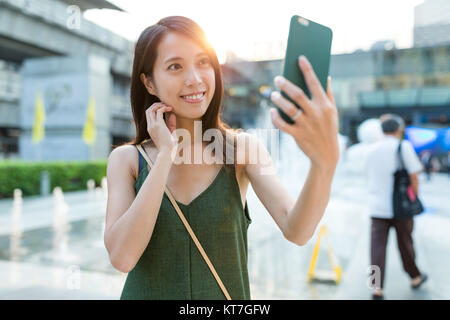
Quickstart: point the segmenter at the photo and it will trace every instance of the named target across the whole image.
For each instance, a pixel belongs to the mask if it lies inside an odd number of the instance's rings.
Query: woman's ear
[[[141,73],[140,76],[140,78],[142,82],[146,88],[149,93],[156,96],[156,91],[154,90],[154,86],[151,80],[143,73]]]

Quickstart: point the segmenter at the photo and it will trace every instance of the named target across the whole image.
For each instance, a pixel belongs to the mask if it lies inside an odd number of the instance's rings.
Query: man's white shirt
[[[365,170],[368,184],[369,198],[369,213],[371,217],[384,218],[388,219],[393,218],[393,206],[392,202],[393,192],[394,178],[393,174],[397,169],[399,165],[397,158],[397,150],[400,140],[391,135],[385,135],[382,139],[374,144],[366,159]],[[401,150],[403,161],[405,168],[409,174],[418,173],[424,169],[410,142],[403,139]]]

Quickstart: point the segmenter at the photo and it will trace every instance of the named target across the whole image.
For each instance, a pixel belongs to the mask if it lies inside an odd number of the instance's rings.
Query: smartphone
[[[284,77],[299,87],[311,98],[311,96],[304,79],[303,75],[299,66],[298,59],[300,55],[304,55],[310,62],[324,90],[326,91],[330,60],[332,39],[332,30],[325,26],[297,15],[291,17],[288,39],[286,53],[282,68]],[[288,123],[292,124],[295,122],[288,116],[277,106],[276,107],[281,117]],[[288,95],[281,91],[281,95],[293,103],[296,107],[301,108]]]

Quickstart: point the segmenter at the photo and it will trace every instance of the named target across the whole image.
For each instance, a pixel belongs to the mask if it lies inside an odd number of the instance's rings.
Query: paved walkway
[[[104,218],[107,196],[101,188],[91,191],[65,193],[63,199],[55,200],[53,196],[27,198],[15,206],[11,199],[0,200],[0,299],[118,299],[126,276],[113,268],[110,263],[103,242]],[[369,219],[366,206],[367,198],[364,179],[360,175],[346,171],[344,166],[340,166],[333,183],[332,194],[326,213],[321,223],[327,226],[329,233],[328,239],[344,271],[341,284],[306,283],[306,276],[315,242],[316,236],[305,246],[298,247],[285,240],[274,222],[250,186],[248,193],[249,212],[253,221],[249,229],[249,265],[252,299],[369,299],[371,293],[367,285],[367,268],[369,264]],[[402,268],[393,229],[389,237],[385,291],[386,299],[450,299],[450,254],[450,211],[447,203],[450,180],[447,176],[435,174],[429,183],[421,176],[420,192],[428,212],[415,219],[414,239],[419,267],[431,277],[420,291],[410,290],[408,277]],[[299,154],[294,153],[281,161],[280,167],[290,169],[279,173],[291,197],[297,198],[307,172],[307,161]],[[325,269],[329,267],[326,251],[320,250],[317,269]],[[296,161],[297,165],[293,167],[291,161]]]

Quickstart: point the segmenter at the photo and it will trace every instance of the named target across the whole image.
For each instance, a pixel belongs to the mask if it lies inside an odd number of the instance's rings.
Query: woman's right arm
[[[107,176],[108,196],[106,212],[106,222],[104,236],[104,242],[110,258],[111,264],[120,271],[126,273],[132,270],[142,255],[150,240],[161,204],[169,172],[172,164],[170,151],[163,149],[159,151],[153,166],[141,187],[137,195],[135,195],[134,185],[135,181],[132,171],[132,162],[137,160],[129,146],[115,148],[109,156],[107,168]]]

